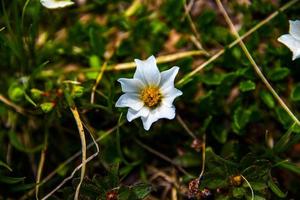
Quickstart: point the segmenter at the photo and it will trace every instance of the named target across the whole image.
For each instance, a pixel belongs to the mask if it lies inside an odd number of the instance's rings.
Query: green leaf
[[[271,190],[279,197],[281,198],[285,198],[287,194],[287,193],[282,192],[280,189],[275,183],[272,178],[271,176],[268,182],[268,185]]]
[[[282,134],[282,136],[276,144],[275,144],[273,149],[275,153],[280,153],[285,151],[289,146],[288,144],[292,137],[293,132],[294,128],[296,125],[297,124],[293,124],[287,131],[283,136]]]
[[[258,191],[263,190],[267,188],[267,183],[263,182],[250,182],[251,187],[252,185],[253,190],[254,190]],[[244,183],[243,186],[247,188],[249,187],[248,184]]]
[[[17,177],[9,177],[0,175],[0,182],[7,184],[14,184],[24,181],[25,177],[15,178]]]
[[[246,80],[248,81],[244,81],[240,83],[239,87],[242,92],[246,92],[248,91],[255,90],[256,86],[256,84],[250,80]]]
[[[175,158],[174,162],[178,164],[179,166],[188,167],[194,167],[199,166],[200,163],[198,159],[197,160],[198,156],[199,155],[195,154],[187,153],[183,155],[176,158]]]
[[[28,95],[24,92],[25,99],[35,107],[37,107],[37,104],[31,99],[29,95]]]
[[[293,89],[291,95],[291,99],[294,101],[300,101],[300,84],[296,84]]]
[[[276,68],[272,70],[269,76],[270,80],[275,81],[281,80],[285,78],[285,77],[289,75],[290,71],[288,68]]]
[[[71,94],[73,98],[76,98],[82,96],[84,92],[84,87],[78,85],[74,85],[72,88],[72,94]]]
[[[15,83],[16,84],[13,84],[10,86],[8,91],[8,95],[11,100],[16,102],[21,100],[22,99],[24,95],[24,91],[22,87]]]
[[[202,78],[202,82],[208,85],[217,85],[221,84],[221,83],[223,80],[225,76],[223,75],[225,74],[218,74],[214,73],[212,74],[208,74],[203,76]]]
[[[132,186],[132,190],[135,195],[138,199],[143,199],[145,198],[150,194],[151,190],[151,186],[148,184],[140,183],[142,184],[139,184]]]
[[[246,109],[241,108],[243,107],[239,107],[235,110],[233,118],[233,122],[236,128],[239,130],[243,129],[247,124],[249,122],[251,114],[251,111]]]
[[[10,165],[8,165],[2,161],[0,159],[0,166],[4,167],[10,171],[12,171],[12,169],[8,166]]]
[[[265,198],[257,195],[255,195],[254,198],[254,200],[267,200]]]
[[[43,112],[46,113],[50,112],[54,107],[56,105],[52,102],[46,102],[41,104],[40,105],[40,106]]]
[[[91,55],[89,58],[89,62],[90,68],[95,69],[100,69],[101,65],[101,63],[99,57],[96,55]],[[87,79],[96,79],[97,76],[99,72],[95,71],[97,72],[89,72],[85,75],[89,78]]]
[[[212,134],[217,141],[221,143],[225,143],[227,140],[228,135],[228,131],[224,126],[220,125],[221,126],[213,126],[212,130]]]
[[[41,98],[44,93],[44,92],[38,89],[34,88],[33,87],[30,91],[32,98],[33,98],[37,100]]]
[[[213,179],[208,181],[206,185],[208,188],[213,189],[222,188],[227,186],[228,185],[228,181],[227,180],[223,178],[224,179],[219,178],[215,178]]]
[[[34,183],[28,183],[30,184],[25,184],[14,186],[12,189],[12,191],[17,192],[29,190],[35,187],[37,185]]]
[[[300,175],[300,167],[295,164],[288,161],[283,161],[285,162],[280,162],[277,164],[275,165],[283,169],[285,169],[295,173],[299,175]]]
[[[43,145],[40,145],[36,147],[32,148],[28,148],[23,146],[19,140],[16,133],[17,132],[11,131],[9,133],[9,138],[11,143],[17,150],[28,153],[33,153],[38,151],[42,149],[43,147]]]
[[[245,188],[241,187],[237,187],[235,188],[234,188],[232,192],[233,196],[233,197],[238,198],[242,198],[246,193],[246,192]]]
[[[209,115],[205,120],[202,126],[200,131],[201,133],[205,133],[206,131],[206,130],[211,122],[213,117],[211,116],[213,115]]]
[[[260,96],[263,102],[270,108],[274,108],[275,106],[275,102],[273,96],[272,97],[271,93],[268,92],[264,90],[260,92]]]
[[[277,107],[276,110],[275,109],[279,122],[280,120],[280,123],[286,127],[290,126],[292,122],[292,119],[291,118],[283,108],[279,107]]]

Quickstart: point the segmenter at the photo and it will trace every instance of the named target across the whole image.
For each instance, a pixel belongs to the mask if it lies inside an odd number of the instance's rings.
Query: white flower
[[[121,78],[117,81],[121,83],[122,90],[125,94],[121,95],[116,103],[116,107],[129,107],[127,115],[127,120],[130,122],[136,118],[141,117],[143,124],[145,130],[149,130],[152,124],[161,118],[173,119],[175,116],[175,108],[173,104],[174,99],[182,94],[182,92],[174,87],[174,80],[179,70],[179,67],[172,67],[171,69],[164,71],[160,73],[160,72],[156,64],[155,56],[151,56],[146,60],[144,61],[136,59],[134,60],[136,64],[136,70],[133,79]]]
[[[40,0],[41,4],[45,7],[49,9],[54,9],[61,8],[73,5],[75,3],[69,0]]]
[[[282,35],[282,36],[278,38],[278,41],[286,45],[293,53],[293,57],[292,59],[294,60],[300,57],[300,20],[297,20],[293,21],[289,20],[290,27],[289,34]]]

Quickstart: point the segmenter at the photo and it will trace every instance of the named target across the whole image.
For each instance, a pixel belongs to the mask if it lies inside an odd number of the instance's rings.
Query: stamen
[[[162,96],[160,92],[158,87],[151,86],[144,88],[141,92],[141,97],[140,95],[141,100],[145,103],[145,105],[151,108],[152,108],[158,105],[161,101]]]

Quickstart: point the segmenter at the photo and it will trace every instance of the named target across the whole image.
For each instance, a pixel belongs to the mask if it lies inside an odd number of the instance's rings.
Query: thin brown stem
[[[216,0],[218,6],[223,15],[224,15],[225,19],[229,26],[231,30],[239,42],[240,45],[245,54],[252,65],[255,71],[267,88],[272,94],[278,102],[283,108],[287,113],[293,120],[295,122],[299,125],[300,125],[300,123],[296,116],[293,113],[288,107],[285,103],[276,92],[266,78],[258,66],[248,50],[246,46],[240,37],[232,22],[225,9],[220,0]]]
[[[139,141],[140,140],[135,139],[135,141],[137,144],[151,153],[152,153],[157,156],[166,161],[177,167],[179,171],[180,171],[184,174],[191,177],[194,177],[190,174],[180,166],[171,159],[165,155],[155,150]]]
[[[91,94],[91,104],[95,103],[94,102],[94,98],[97,87],[99,84],[102,78],[107,65],[106,62],[102,65],[102,66],[100,71],[97,76],[95,84],[93,86]]]
[[[80,188],[84,178],[86,169],[86,161],[87,163],[86,156],[86,150],[87,150],[86,146],[86,142],[84,130],[81,119],[80,118],[77,108],[74,104],[72,107],[70,107],[72,113],[76,122],[80,137],[81,141],[82,149],[82,164],[80,180],[79,184],[77,186],[75,194],[74,200],[78,200],[79,198],[79,196]]]
[[[177,120],[185,130],[193,139],[197,139],[197,138],[194,134],[189,128],[185,122],[184,122],[180,116],[180,115],[177,114],[176,118]]]
[[[202,141],[203,139],[202,148],[202,163],[201,172],[198,179],[200,181],[203,176],[205,170],[206,154],[206,135],[204,132],[203,136]]]
[[[228,47],[229,49],[233,47],[237,44],[238,44],[240,40],[242,40],[247,37],[267,23],[279,14],[279,13],[284,11],[289,8],[297,2],[300,0],[292,0],[284,5],[276,11],[263,20],[259,23],[246,32],[245,34],[240,37],[240,39],[237,39],[228,45]],[[183,85],[191,78],[197,73],[214,61],[218,58],[225,53],[225,48],[224,48],[220,50],[213,56],[208,60],[197,67],[192,71],[184,76],[182,79],[177,82],[177,85],[181,86]]]
[[[0,95],[0,101],[7,105],[8,106],[12,108],[17,112],[23,115],[27,115],[26,114],[25,110],[21,107],[12,102],[5,97],[1,94]]]

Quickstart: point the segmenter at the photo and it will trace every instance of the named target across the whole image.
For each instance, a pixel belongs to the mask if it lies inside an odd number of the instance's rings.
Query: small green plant
[[[299,81],[299,14],[300,0],[281,1],[249,0],[225,1],[216,0],[200,1],[186,0],[176,1],[172,0],[156,1],[130,0],[59,1],[50,0],[32,1],[28,0],[10,1],[1,0],[0,13],[0,79],[0,199],[97,199],[101,200],[176,199],[247,199],[252,200],[275,199],[297,199],[299,195],[299,146],[300,136],[299,109],[300,92]],[[142,64],[149,68],[142,73],[144,79],[132,85],[130,81],[135,80]],[[133,86],[138,101],[133,102],[121,97],[131,92]],[[158,112],[164,102],[168,104],[163,112]],[[142,121],[133,119],[141,116]],[[165,93],[164,89],[173,90]],[[115,107],[131,107],[127,109]]]

